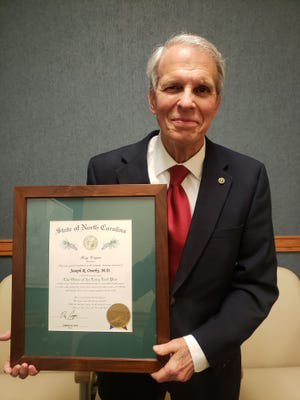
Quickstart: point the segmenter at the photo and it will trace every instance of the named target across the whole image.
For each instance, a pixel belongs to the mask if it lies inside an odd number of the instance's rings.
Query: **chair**
[[[87,392],[87,387],[83,384],[80,385],[74,382],[74,372],[56,371],[41,371],[36,377],[29,377],[24,380],[12,377],[3,373],[2,367],[10,352],[10,341],[4,342],[0,342],[0,396],[1,400],[31,400],[35,399],[52,400],[82,400],[86,398]],[[0,282],[0,333],[10,329],[11,309],[11,274]]]
[[[300,285],[298,277],[291,271],[285,268],[278,267],[278,283],[280,295],[267,318],[247,341],[242,345],[242,354],[243,376],[241,386],[240,400],[300,400]]]

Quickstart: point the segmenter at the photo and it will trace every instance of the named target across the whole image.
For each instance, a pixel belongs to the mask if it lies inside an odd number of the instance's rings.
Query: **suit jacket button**
[[[170,299],[170,305],[174,305],[175,304],[175,300],[174,296],[171,296]]]

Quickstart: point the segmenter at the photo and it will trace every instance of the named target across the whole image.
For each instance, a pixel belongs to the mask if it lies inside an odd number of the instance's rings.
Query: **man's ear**
[[[155,115],[156,115],[156,96],[153,88],[149,88],[148,97],[149,106],[152,114]]]

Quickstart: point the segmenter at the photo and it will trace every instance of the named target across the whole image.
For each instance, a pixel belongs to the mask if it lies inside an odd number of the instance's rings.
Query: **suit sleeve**
[[[192,333],[199,343],[212,367],[216,367],[221,363],[224,367],[230,360],[230,355],[236,352],[242,342],[249,337],[268,314],[278,295],[276,280],[277,265],[274,244],[274,239],[271,215],[271,205],[269,185],[267,176],[264,166],[262,166],[259,175],[241,240],[239,253],[234,270],[231,289],[226,296],[218,313],[210,318],[200,327]]]

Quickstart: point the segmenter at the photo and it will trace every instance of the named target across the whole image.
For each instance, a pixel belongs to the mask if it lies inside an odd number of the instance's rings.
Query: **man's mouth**
[[[195,120],[187,118],[172,118],[172,121],[175,125],[180,126],[188,126],[193,127],[199,125],[199,122]]]

